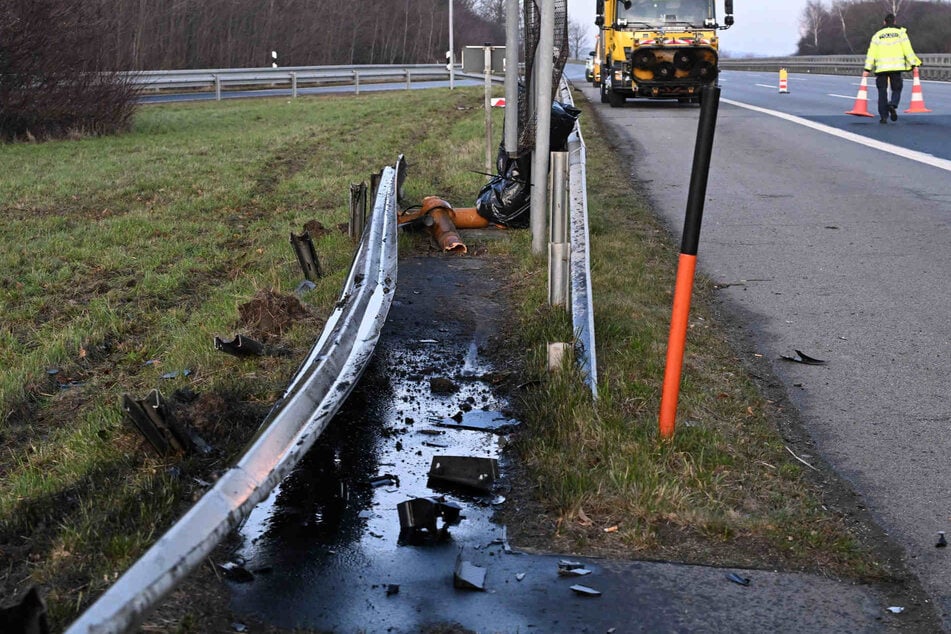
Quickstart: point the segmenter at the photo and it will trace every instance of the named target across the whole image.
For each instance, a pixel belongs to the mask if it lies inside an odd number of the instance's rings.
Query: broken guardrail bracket
[[[428,476],[431,482],[452,484],[470,488],[485,492],[490,492],[494,483],[498,476],[498,461],[494,458],[489,458],[462,456],[434,456],[431,465]]]
[[[178,453],[197,453],[207,454],[212,451],[210,446],[189,426],[177,420],[158,390],[152,390],[145,399],[134,399],[128,394],[123,395],[123,409],[127,417],[155,451],[162,457]]]
[[[259,356],[265,354],[265,348],[263,344],[243,335],[235,334],[231,340],[225,340],[215,335],[214,342],[215,349],[237,356]]]
[[[324,275],[311,237],[309,232],[305,231],[298,235],[290,233],[290,241],[295,251],[300,265],[306,279],[314,283]]]
[[[400,503],[397,507],[401,528],[401,541],[412,543],[418,542],[418,538],[428,535],[438,539],[446,536],[448,525],[457,524],[461,519],[461,506],[440,498],[414,498]],[[440,518],[443,525],[439,526]]]

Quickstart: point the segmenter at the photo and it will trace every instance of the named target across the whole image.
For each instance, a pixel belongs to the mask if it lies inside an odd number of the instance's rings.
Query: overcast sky
[[[721,49],[734,55],[788,56],[795,53],[799,39],[799,24],[807,0],[734,0],[735,25],[729,29],[721,32]],[[589,45],[593,44],[597,30],[594,24],[595,0],[568,0],[569,18],[590,27]],[[722,22],[723,0],[716,0],[718,17]]]

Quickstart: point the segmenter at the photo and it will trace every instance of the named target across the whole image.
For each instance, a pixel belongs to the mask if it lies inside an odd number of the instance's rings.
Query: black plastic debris
[[[942,548],[947,547],[947,542],[946,537],[944,531],[938,531],[938,542],[934,545],[938,548]]]
[[[506,431],[518,425],[519,421],[508,417],[499,412],[493,411],[473,410],[459,415],[438,421],[436,425],[441,427],[481,431],[501,432]]]
[[[498,461],[494,458],[489,458],[462,456],[433,456],[429,474],[430,484],[447,484],[461,486],[478,490],[484,492],[489,492],[498,476]]]
[[[226,579],[238,583],[248,583],[254,580],[254,575],[243,566],[235,562],[226,562],[217,566]]]
[[[798,350],[795,350],[795,355],[781,355],[781,358],[790,361],[810,365],[823,365],[827,363],[825,360],[816,359],[805,354]]]
[[[577,584],[571,586],[570,589],[580,596],[595,597],[601,596],[601,592],[597,590],[587,586]]]
[[[399,584],[386,584],[386,596],[392,596],[398,594],[400,590]]]
[[[401,535],[405,538],[424,530],[430,536],[443,536],[447,526],[458,523],[461,518],[461,506],[441,498],[417,498],[401,502],[397,507],[401,528]],[[441,519],[442,527],[438,526]]]
[[[0,631],[13,633],[20,632],[34,634],[49,634],[51,630],[49,625],[45,602],[37,586],[31,586],[18,601],[0,608]]]
[[[398,476],[390,474],[382,474],[371,478],[370,478],[369,482],[372,487],[376,488],[382,486],[399,486],[400,481]]]
[[[316,281],[324,275],[310,235],[306,230],[299,235],[290,234],[290,241],[295,251],[300,265],[306,279],[312,282]]]
[[[463,559],[461,549],[456,561],[453,584],[455,588],[485,591],[485,587],[486,569]]]
[[[152,390],[146,398],[137,400],[125,393],[122,406],[127,418],[160,456],[166,456],[177,453],[197,453],[208,454],[213,450],[190,426],[176,419],[166,402],[158,390]]]
[[[739,585],[745,586],[749,586],[751,582],[751,579],[747,578],[731,572],[726,575],[728,580]]]
[[[261,343],[240,334],[235,334],[231,340],[225,340],[215,335],[214,342],[215,349],[236,356],[258,356],[264,354],[264,345]]]

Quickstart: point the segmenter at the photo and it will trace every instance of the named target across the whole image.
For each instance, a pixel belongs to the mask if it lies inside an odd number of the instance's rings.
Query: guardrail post
[[[291,80],[292,94],[292,98],[297,98],[298,94],[298,88],[297,73],[292,71],[290,74]]]
[[[550,152],[549,200],[550,204],[549,273],[548,288],[550,305],[568,307],[568,291],[570,248],[568,233],[569,212],[567,179],[568,171],[568,152]]]
[[[361,238],[365,224],[366,218],[367,196],[367,186],[365,182],[350,185],[350,206],[349,235],[352,239],[357,240]]]
[[[493,174],[492,132],[491,83],[492,62],[491,58],[492,54],[491,43],[486,42],[483,47],[484,51],[484,100],[485,122],[486,144],[485,167],[487,174]]]
[[[356,69],[352,70],[354,82],[354,89],[355,87],[354,93],[359,96],[360,90],[360,86],[359,73]]]
[[[406,68],[406,89],[409,90],[411,89],[411,69]]]
[[[219,101],[221,100],[221,80],[219,75],[215,74],[214,77],[216,100]]]

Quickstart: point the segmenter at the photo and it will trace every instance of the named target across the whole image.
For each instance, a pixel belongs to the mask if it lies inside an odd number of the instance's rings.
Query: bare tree
[[[821,0],[808,0],[802,16],[800,26],[803,39],[809,42],[813,50],[818,50],[820,42],[820,35],[827,17],[827,14],[822,4]]]
[[[568,23],[568,32],[569,56],[576,59],[586,56],[588,45],[588,39],[585,25],[573,19],[569,18]]]

